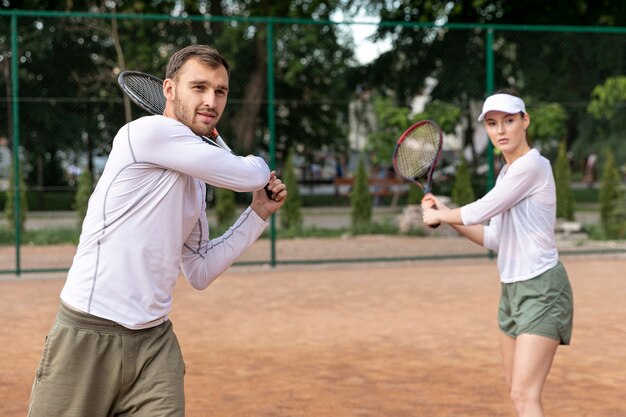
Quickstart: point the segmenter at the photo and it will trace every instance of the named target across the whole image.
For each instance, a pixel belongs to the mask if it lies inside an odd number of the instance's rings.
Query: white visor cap
[[[521,98],[508,94],[494,94],[486,99],[483,105],[482,112],[477,119],[479,122],[483,121],[486,114],[490,111],[499,111],[511,114],[515,114],[521,112],[525,114],[526,113],[525,104]]]

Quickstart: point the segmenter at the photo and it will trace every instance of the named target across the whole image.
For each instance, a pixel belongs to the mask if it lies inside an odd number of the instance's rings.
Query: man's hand
[[[270,175],[270,179],[266,188],[273,194],[271,199],[268,197],[265,189],[258,190],[253,193],[253,199],[250,207],[264,220],[267,220],[271,214],[277,211],[284,203],[287,196],[287,192],[286,185],[281,180],[276,177],[275,171],[272,171]]]

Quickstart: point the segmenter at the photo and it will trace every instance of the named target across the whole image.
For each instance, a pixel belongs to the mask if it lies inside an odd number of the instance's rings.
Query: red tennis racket
[[[438,161],[441,153],[443,142],[443,133],[437,124],[429,120],[416,123],[407,129],[397,141],[393,154],[393,164],[395,172],[401,177],[415,184],[421,188],[425,194],[431,193],[431,184],[433,172]],[[439,224],[430,227],[437,228]]]

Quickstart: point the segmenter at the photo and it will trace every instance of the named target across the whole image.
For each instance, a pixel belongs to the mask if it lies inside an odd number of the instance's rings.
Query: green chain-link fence
[[[355,46],[347,36],[355,23],[271,18],[244,18],[44,12],[0,11],[0,176],[3,207],[10,203],[17,212],[25,211],[19,200],[5,201],[9,185],[18,186],[14,174],[21,168],[26,186],[27,220],[21,233],[14,223],[5,219],[4,234],[15,239],[1,248],[0,267],[6,274],[69,269],[72,254],[47,258],[32,248],[23,234],[48,228],[60,236],[66,228],[77,234],[79,229],[74,203],[79,173],[89,169],[98,179],[115,133],[126,121],[144,114],[124,99],[115,79],[121,70],[134,69],[163,77],[165,64],[173,51],[192,43],[210,43],[226,56],[232,66],[229,103],[219,131],[238,153],[261,153],[279,173],[289,150],[293,148],[303,207],[303,230],[299,235],[282,229],[274,218],[267,238],[260,241],[244,256],[241,263],[281,263],[334,262],[489,256],[484,250],[469,243],[444,228],[433,233],[418,224],[409,234],[399,231],[414,219],[403,210],[410,201],[409,185],[396,183],[390,170],[390,155],[401,128],[419,117],[434,118],[447,132],[444,156],[435,181],[435,192],[449,195],[461,156],[470,164],[475,194],[479,197],[492,186],[499,161],[476,118],[484,95],[502,87],[513,86],[526,98],[530,115],[537,122],[536,145],[554,162],[559,140],[567,141],[574,181],[581,180],[586,158],[594,153],[600,160],[608,146],[622,165],[626,156],[623,99],[611,104],[618,117],[594,117],[588,110],[594,88],[626,73],[626,28],[532,27],[493,25],[442,25],[402,22],[381,22],[377,27],[380,35],[393,40],[394,47],[370,63],[362,63],[355,57]],[[355,236],[350,233],[350,202],[351,178],[360,157],[366,159],[371,178],[389,178],[371,186],[374,204],[371,233]],[[603,251],[624,249],[600,243],[564,246],[563,251]],[[578,190],[582,200],[597,191],[597,183]],[[552,113],[565,114],[559,126],[550,126]],[[243,205],[250,196],[240,195],[237,200]]]

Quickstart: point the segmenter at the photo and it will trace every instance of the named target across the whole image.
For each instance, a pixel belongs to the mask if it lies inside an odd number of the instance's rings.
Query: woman
[[[502,167],[494,187],[482,198],[460,208],[450,209],[429,193],[422,201],[424,223],[428,225],[447,223],[472,241],[498,253],[498,267],[502,284],[498,318],[501,331],[500,338],[505,374],[517,415],[521,417],[544,417],[541,394],[558,346],[570,344],[573,314],[573,297],[566,271],[559,261],[554,232],[556,217],[556,200],[555,185],[550,162],[530,146],[526,133],[531,121],[523,101],[514,91],[504,90],[486,98],[478,121],[483,122],[489,137],[495,147],[500,150],[506,164]]]

